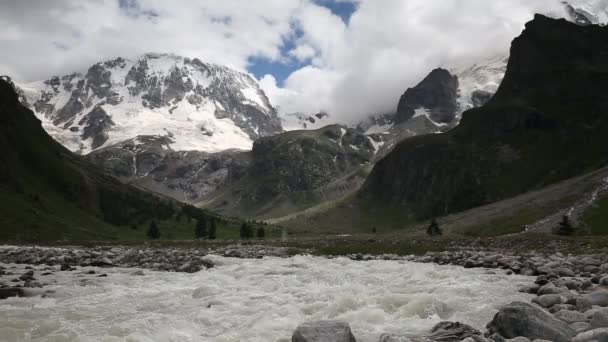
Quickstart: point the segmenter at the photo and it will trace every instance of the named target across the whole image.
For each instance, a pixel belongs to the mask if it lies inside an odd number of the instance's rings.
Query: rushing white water
[[[300,322],[322,319],[339,319],[349,322],[358,341],[375,341],[382,332],[412,335],[424,334],[436,323],[443,320],[461,321],[482,329],[500,305],[516,300],[525,300],[529,296],[517,292],[518,285],[529,284],[530,279],[520,276],[500,274],[486,274],[485,270],[394,261],[353,262],[347,259],[329,259],[307,256],[298,256],[290,258],[269,258],[250,260],[215,257],[216,268],[192,274],[145,271],[145,276],[132,275],[133,269],[109,269],[97,270],[109,274],[104,278],[83,274],[88,268],[72,272],[58,272],[50,276],[37,276],[39,281],[51,283],[44,289],[56,291],[51,297],[11,298],[0,302],[0,341],[244,341],[289,341],[293,331]]]

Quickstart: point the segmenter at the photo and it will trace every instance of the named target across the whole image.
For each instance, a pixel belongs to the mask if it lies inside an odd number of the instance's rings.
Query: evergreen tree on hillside
[[[260,226],[259,228],[258,226],[257,233],[257,238],[260,239],[264,239],[265,237],[265,231],[264,227]]]
[[[205,217],[201,216],[197,221],[196,225],[195,226],[195,238],[198,239],[204,239],[208,237],[207,222]]]
[[[217,233],[216,220],[213,218],[211,218],[210,223],[209,231],[208,235],[208,239],[211,240],[215,240],[217,237]]]
[[[570,220],[569,215],[563,215],[562,219],[559,224],[556,230],[556,233],[560,235],[568,236],[573,234],[574,232],[574,228],[571,223]]]
[[[442,235],[442,231],[437,222],[435,218],[433,218],[430,223],[430,224],[427,229],[427,234],[432,237],[436,236],[440,236]]]
[[[155,221],[151,221],[148,229],[146,233],[147,237],[154,240],[157,239],[158,239],[162,236],[161,235],[160,231]]]
[[[250,226],[247,222],[243,222],[240,229],[240,238],[243,239],[248,239],[252,237],[252,231],[251,233],[252,228]]]

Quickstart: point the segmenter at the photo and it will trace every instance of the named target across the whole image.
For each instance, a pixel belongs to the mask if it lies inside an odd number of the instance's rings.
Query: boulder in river
[[[8,287],[6,288],[0,288],[0,299],[5,299],[11,297],[22,297],[25,295],[23,289],[14,287]]]
[[[577,332],[567,324],[555,318],[550,314],[539,307],[534,305],[522,302],[514,302],[501,308],[488,325],[488,329],[490,333],[497,333],[508,339],[523,336],[532,340],[537,339],[541,339],[550,340],[556,342],[567,342],[574,337]]]
[[[476,335],[481,335],[481,332],[468,325],[457,322],[449,322],[441,322],[436,325],[432,328],[432,333],[428,338],[434,341],[447,342],[458,342],[468,337]]]
[[[292,342],[356,342],[349,325],[346,322],[330,320],[324,321],[316,321],[303,323],[297,327],[292,336]]]

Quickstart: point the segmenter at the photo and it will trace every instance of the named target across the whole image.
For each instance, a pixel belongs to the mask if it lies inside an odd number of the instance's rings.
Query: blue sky
[[[252,73],[260,80],[264,75],[269,74],[273,75],[277,81],[277,85],[283,86],[286,78],[294,71],[302,67],[307,63],[302,63],[292,58],[286,58],[280,61],[276,61],[261,57],[250,57],[248,71]],[[316,0],[315,3],[329,9],[334,15],[339,16],[347,26],[352,15],[356,10],[356,4],[349,1],[323,0]],[[295,47],[294,41],[298,38],[297,34],[293,37],[284,41],[281,47],[281,55],[287,57],[287,53]]]

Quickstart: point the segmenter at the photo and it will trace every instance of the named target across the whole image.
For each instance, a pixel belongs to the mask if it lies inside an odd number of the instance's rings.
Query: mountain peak
[[[52,136],[74,152],[84,153],[134,138],[139,135],[165,137],[171,141],[170,148],[176,150],[198,150],[213,152],[231,148],[250,149],[254,139],[282,132],[281,124],[276,112],[254,78],[245,73],[212,63],[204,63],[200,59],[162,53],[147,53],[133,60],[120,57],[95,63],[85,72],[53,77],[47,80],[21,85],[27,100]]]

